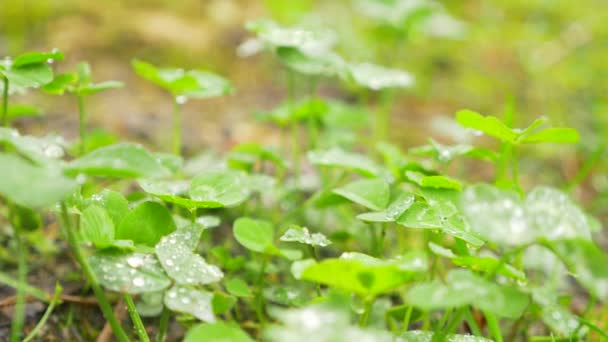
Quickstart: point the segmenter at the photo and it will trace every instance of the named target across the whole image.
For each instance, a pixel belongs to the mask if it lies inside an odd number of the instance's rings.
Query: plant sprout
[[[79,116],[80,150],[81,155],[86,153],[87,141],[87,113],[85,99],[86,96],[109,90],[123,87],[123,83],[116,81],[107,81],[99,83],[93,83],[91,79],[91,69],[88,63],[84,62],[77,65],[77,71],[72,73],[66,73],[57,75],[53,80],[42,88],[47,93],[58,95],[62,95],[66,92],[72,94],[76,97],[78,104]]]
[[[172,150],[173,154],[180,156],[182,151],[181,126],[181,106],[185,104],[189,99],[201,99],[220,96],[229,94],[233,92],[233,88],[229,82],[223,78],[210,72],[198,70],[186,70],[175,68],[158,68],[151,64],[138,60],[133,60],[132,65],[136,73],[141,77],[151,82],[169,92],[173,99],[173,145]]]

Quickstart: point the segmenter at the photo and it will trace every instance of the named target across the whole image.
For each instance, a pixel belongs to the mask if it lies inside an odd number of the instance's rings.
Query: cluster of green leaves
[[[501,141],[500,151],[469,145],[444,146],[434,141],[405,153],[395,146],[379,141],[375,151],[357,152],[351,144],[311,144],[308,151],[299,145],[289,164],[283,153],[252,142],[240,145],[207,163],[182,158],[179,140],[173,154],[151,152],[140,145],[122,142],[75,154],[61,138],[24,136],[9,128],[0,128],[0,191],[16,234],[41,227],[40,214],[50,209],[60,216],[69,245],[99,301],[101,309],[120,341],[130,338],[112,312],[105,292],[123,294],[140,340],[149,339],[139,316],[159,317],[159,340],[163,338],[172,311],[188,330],[185,341],[214,340],[249,341],[255,337],[273,341],[313,339],[320,341],[384,340],[423,341],[485,341],[489,338],[501,341],[507,328],[518,338],[540,333],[570,340],[607,335],[593,321],[594,302],[608,300],[608,257],[594,241],[602,226],[563,191],[541,185],[524,192],[518,181],[516,147],[533,143],[575,143],[579,137],[571,128],[543,128],[545,119],[536,120],[526,129],[515,129],[496,118],[466,110],[456,113],[457,123]],[[91,83],[89,67],[82,63],[78,73],[53,76],[46,61],[61,54],[26,54],[0,67],[5,88],[41,86],[46,92],[84,95],[119,86],[117,82]],[[331,56],[332,41],[325,36],[264,22],[251,25],[261,41],[272,48],[286,65],[306,74],[318,56]],[[157,68],[140,60],[132,62],[137,74],[168,91],[178,106],[183,99],[224,95],[233,89],[226,80],[207,72]],[[284,126],[312,119],[320,133],[351,129],[344,118],[362,111],[337,102],[313,98],[279,107],[263,117]],[[470,184],[467,178],[445,172],[446,165],[462,156],[510,166],[513,175],[501,174],[495,183]],[[352,80],[371,89],[396,86],[407,81],[405,76],[373,65],[350,65]],[[567,301],[578,294],[569,274],[585,291],[589,309],[583,313],[571,311]],[[561,273],[552,273],[552,267],[561,267]]]

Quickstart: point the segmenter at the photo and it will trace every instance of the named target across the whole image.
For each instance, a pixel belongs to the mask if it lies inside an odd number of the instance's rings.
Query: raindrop
[[[169,259],[165,261],[166,265],[170,267],[173,266],[174,266],[174,262],[171,260]]]
[[[187,103],[188,100],[186,96],[182,95],[180,95],[176,97],[175,100],[177,104],[183,104]]]
[[[142,277],[137,277],[133,279],[133,283],[135,286],[142,287],[145,285],[145,279]]]
[[[127,260],[127,262],[131,267],[136,268],[142,267],[144,265],[144,261],[142,257],[137,255],[136,255],[129,257]]]

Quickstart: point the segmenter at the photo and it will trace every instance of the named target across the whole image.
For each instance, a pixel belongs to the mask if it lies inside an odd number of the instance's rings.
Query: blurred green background
[[[269,53],[241,59],[236,50],[250,35],[243,27],[248,20],[269,18],[283,24],[332,29],[336,34],[339,51],[347,60],[376,63],[409,71],[417,77],[415,88],[398,92],[394,107],[391,137],[405,147],[423,144],[430,135],[447,141],[455,134],[449,120],[457,109],[468,108],[487,114],[500,115],[509,98],[517,102],[517,126],[524,126],[539,116],[548,116],[554,126],[569,125],[581,130],[584,141],[575,148],[560,148],[556,167],[563,178],[571,177],[591,152],[606,140],[608,123],[608,26],[605,15],[608,5],[604,0],[569,1],[565,0],[448,0],[435,3],[444,15],[431,24],[419,25],[416,16],[399,22],[398,11],[380,11],[368,5],[375,1],[341,0],[258,0],[129,0],[88,1],[84,0],[0,0],[0,56],[17,54],[29,50],[62,49],[68,58],[56,66],[59,71],[72,69],[79,61],[89,61],[96,80],[116,79],[126,82],[127,87],[91,98],[92,125],[124,137],[159,147],[168,143],[171,103],[162,92],[138,79],[131,70],[130,59],[137,57],[162,66],[210,69],[234,82],[237,92],[229,97],[189,103],[184,110],[184,140],[190,153],[209,147],[224,151],[238,143],[255,140],[269,145],[281,142],[273,128],[255,122],[253,114],[256,110],[270,109],[286,97],[286,74]],[[25,119],[17,124],[27,131],[52,130],[70,137],[76,137],[77,119],[74,101],[33,93],[26,98],[41,106],[45,116],[39,119]],[[354,102],[353,93],[334,80],[321,80],[320,95]],[[608,181],[601,174],[593,179],[593,193],[608,188]],[[378,3],[417,3],[425,1],[374,0]],[[532,171],[537,167],[533,160],[526,167]],[[556,158],[555,147],[549,147],[551,157]]]

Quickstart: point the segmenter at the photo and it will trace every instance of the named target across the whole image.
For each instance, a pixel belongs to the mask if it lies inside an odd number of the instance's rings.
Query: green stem
[[[2,109],[2,125],[5,127],[9,127],[8,109],[9,89],[9,82],[8,78],[4,77],[3,80],[3,88]]]
[[[413,305],[412,307],[411,305],[407,307],[406,312],[404,316],[403,325],[403,330],[404,332],[408,330],[412,312],[413,312]]]
[[[150,340],[140,316],[138,313],[132,298],[129,293],[124,293],[123,297],[127,306],[127,309],[131,318],[132,323],[134,324],[137,335],[139,336],[140,342],[150,342]]]
[[[457,310],[452,319],[448,325],[444,330],[443,332],[446,334],[450,334],[453,330],[457,328],[461,321],[465,313],[468,308],[469,307],[465,306]]]
[[[81,95],[77,95],[78,104],[79,112],[79,120],[80,142],[80,154],[83,155],[86,153],[86,122],[87,118],[84,100],[84,97]]]
[[[178,155],[176,156],[181,156],[181,148],[182,150],[181,143],[181,119],[180,106],[175,97],[174,96],[173,103],[173,111],[172,115],[173,119],[173,154]]]
[[[17,245],[18,255],[18,284],[17,288],[15,309],[11,326],[11,333],[10,342],[16,342],[20,340],[25,319],[26,299],[26,290],[25,290],[27,279],[27,247],[25,243],[24,238],[17,229],[15,226],[15,234],[14,238]]]
[[[372,297],[365,300],[364,307],[364,311],[360,318],[359,323],[359,327],[363,327],[367,326],[372,309],[375,298]]]
[[[488,324],[488,328],[491,334],[495,340],[497,342],[503,342],[503,339],[502,334],[498,320],[494,314],[487,311],[483,311],[485,317]]]
[[[300,175],[299,137],[298,126],[298,122],[294,119],[291,123],[292,152],[293,169],[296,181],[297,182],[299,181]],[[294,73],[290,70],[288,70],[288,106],[291,116],[295,110],[295,77]]]
[[[465,313],[465,319],[469,325],[470,328],[474,335],[478,336],[482,336],[482,333],[480,328],[478,324],[473,316],[471,311],[469,307],[468,309]]]
[[[45,312],[40,320],[31,332],[27,336],[22,342],[27,342],[33,340],[41,329],[46,323],[54,309],[57,304],[61,302],[60,297],[62,290],[63,290],[59,283],[57,283],[55,288],[55,292],[52,299],[49,304]]]
[[[104,316],[110,325],[118,341],[123,342],[128,342],[129,339],[122,327],[120,322],[116,317],[110,304],[106,296],[90,266],[80,246],[76,232],[71,222],[65,202],[61,202],[61,216],[62,218],[64,231],[71,249],[77,262],[79,263],[85,276],[94,292]]]
[[[163,307],[163,309],[160,318],[157,337],[156,338],[156,342],[164,342],[166,334],[168,329],[169,321],[171,313],[166,307]]]
[[[268,257],[264,254],[259,276],[257,283],[257,292],[258,294],[256,300],[256,314],[261,325],[263,326],[266,321],[264,315],[264,308],[265,304],[263,291],[264,289],[264,283],[266,267],[268,262]]]

